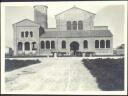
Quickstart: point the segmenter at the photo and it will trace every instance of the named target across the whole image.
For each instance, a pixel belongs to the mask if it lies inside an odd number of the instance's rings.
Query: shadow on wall
[[[109,59],[83,59],[82,61],[85,67],[87,67],[93,76],[96,77],[97,82],[99,87],[100,88],[105,91],[123,91],[124,89],[124,58],[122,59],[111,59],[107,58]]]
[[[41,36],[44,32],[44,28],[40,26],[39,31],[39,36]]]

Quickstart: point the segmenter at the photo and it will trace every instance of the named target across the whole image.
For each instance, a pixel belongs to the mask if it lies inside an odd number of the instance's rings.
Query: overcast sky
[[[95,26],[108,26],[109,30],[111,30],[111,31],[113,35],[113,46],[114,48],[123,43],[124,43],[124,6],[122,5],[118,5],[108,4],[98,3],[76,2],[45,2],[41,3],[30,3],[32,4],[24,3],[27,4],[23,6],[15,5],[6,6],[5,9],[5,27],[6,25],[5,34],[5,45],[13,48],[13,31],[12,24],[13,24],[22,20],[26,18],[32,20],[34,20],[34,13],[33,6],[36,5],[44,5],[48,6],[48,26],[49,28],[53,28],[56,27],[55,17],[54,16],[59,13],[68,9],[74,6],[75,4],[75,6],[91,12],[96,14],[95,19]]]

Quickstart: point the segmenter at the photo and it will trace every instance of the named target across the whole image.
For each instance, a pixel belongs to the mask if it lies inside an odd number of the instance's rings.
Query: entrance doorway
[[[79,51],[79,43],[75,41],[73,41],[70,45],[70,50],[73,52],[72,55],[76,56],[77,54],[78,49]]]

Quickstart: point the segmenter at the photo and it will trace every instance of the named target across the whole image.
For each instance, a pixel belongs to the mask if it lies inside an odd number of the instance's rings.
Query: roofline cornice
[[[84,11],[94,15],[97,15],[95,13],[91,13],[91,12],[85,10],[75,6],[76,9],[77,8]],[[61,12],[61,13],[56,14],[55,17],[71,9],[74,8],[74,5],[73,7]]]

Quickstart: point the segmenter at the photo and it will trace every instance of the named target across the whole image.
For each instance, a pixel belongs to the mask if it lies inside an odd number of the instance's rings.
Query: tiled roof
[[[55,37],[60,38],[64,38],[62,37],[67,38],[76,38],[81,37],[79,38],[86,37],[111,37],[112,35],[112,33],[108,30],[90,30],[86,31],[60,31],[46,32],[39,37],[46,38],[57,38]]]
[[[74,8],[79,9],[79,10],[87,12],[94,15],[97,15],[93,13],[85,10],[77,7],[75,6],[71,8],[64,11],[60,13],[55,15],[56,16],[57,16],[64,13],[65,12]]]
[[[26,26],[40,26],[40,25],[31,20],[27,19],[24,19],[14,24],[17,26],[23,26],[21,27]]]

